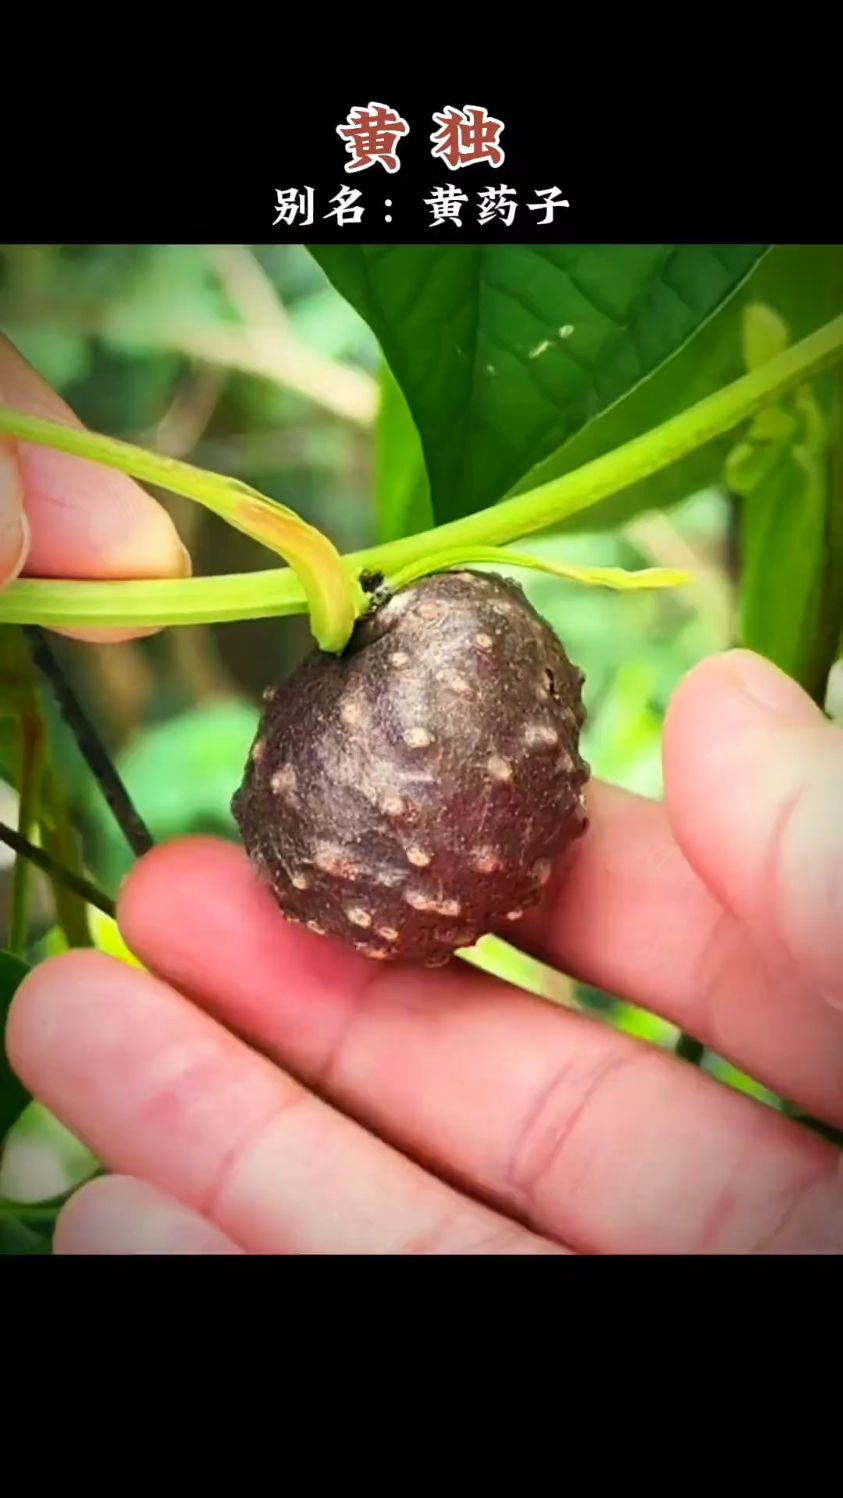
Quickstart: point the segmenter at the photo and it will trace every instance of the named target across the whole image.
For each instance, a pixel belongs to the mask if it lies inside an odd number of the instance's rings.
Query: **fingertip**
[[[727,714],[735,727],[742,724],[757,730],[770,726],[770,720],[808,727],[824,721],[822,713],[799,683],[773,663],[754,651],[737,647],[703,659],[687,672],[673,695],[665,720],[665,740],[667,744],[690,723],[697,734],[703,732],[710,741],[712,725]]]
[[[49,1070],[49,1059],[54,1053],[61,1034],[72,1021],[73,1002],[109,970],[113,975],[130,971],[124,964],[99,951],[78,949],[47,958],[31,969],[18,988],[8,1009],[5,1032],[5,1047],[10,1064],[25,1086],[36,1095],[40,1095],[44,1057]]]
[[[59,1213],[53,1239],[53,1253],[58,1256],[123,1255],[235,1255],[243,1252],[234,1242],[203,1218],[145,1181],[128,1176],[112,1175],[98,1178],[78,1190]]]
[[[687,860],[721,905],[732,911],[756,935],[762,951],[776,952],[818,989],[836,993],[840,986],[840,893],[843,870],[843,736],[794,679],[752,651],[734,650],[704,661],[686,676],[671,705],[664,731],[665,804],[673,835]]]

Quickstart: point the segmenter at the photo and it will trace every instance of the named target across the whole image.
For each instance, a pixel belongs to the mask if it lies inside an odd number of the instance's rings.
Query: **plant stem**
[[[676,1057],[695,1066],[700,1066],[705,1053],[704,1045],[688,1033],[683,1031],[680,1035],[674,1049]]]
[[[843,358],[843,319],[841,315],[766,363],[645,434],[559,478],[475,514],[428,531],[353,553],[340,559],[352,588],[363,568],[383,572],[386,577],[425,556],[474,544],[503,544],[544,529],[662,470],[742,423],[771,401]],[[0,595],[0,621],[43,624],[47,627],[150,627],[259,618],[305,612],[308,605],[302,585],[290,569],[275,569],[238,576],[201,579],[106,583],[17,580]],[[199,470],[86,433],[0,408],[0,432],[92,458],[193,497]],[[206,474],[217,486],[231,484],[242,494],[262,499],[255,490]],[[192,489],[184,490],[183,471],[191,475]],[[166,483],[161,476],[162,464],[171,465]]]
[[[65,868],[79,878],[83,876],[76,835],[51,766],[47,763],[43,778],[42,799],[41,842],[56,868]],[[87,901],[77,892],[70,888],[55,874],[50,875],[57,918],[69,947],[89,947],[94,944],[90,929]]]
[[[44,727],[37,705],[22,711],[18,719],[20,752],[18,831],[22,838],[29,838],[39,816],[41,776],[44,756]],[[18,852],[13,874],[9,931],[9,949],[19,957],[25,958],[28,944],[29,922],[29,901],[31,886],[31,863]]]
[[[283,557],[296,572],[307,601],[313,632],[322,650],[340,652],[348,641],[358,615],[364,611],[368,603],[356,579],[346,569],[331,540],[287,507],[270,499],[242,481],[195,467],[174,457],[157,454],[117,439],[0,407],[0,433],[94,461],[200,503],[234,527]]]
[[[116,907],[113,901],[88,880],[59,864],[43,849],[32,843],[21,834],[0,821],[0,840],[41,869],[52,879],[59,880],[85,900],[111,918],[116,920]]]
[[[105,799],[132,851],[140,858],[154,846],[154,841],[109,756],[39,628],[27,625],[24,630],[34,662],[50,684],[64,719],[72,731],[80,750],[97,782]]]

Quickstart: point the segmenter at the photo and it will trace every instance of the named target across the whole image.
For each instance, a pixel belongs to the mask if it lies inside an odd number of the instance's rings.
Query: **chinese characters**
[[[502,184],[478,189],[474,199],[476,212],[470,219],[482,228],[499,221],[511,228],[520,209],[515,188]],[[462,229],[471,201],[469,195],[453,183],[433,187],[423,203],[430,211],[429,227],[436,228],[449,224]],[[272,226],[297,224],[307,226],[314,224],[315,192],[313,187],[276,189],[276,215]],[[337,193],[329,199],[328,211],[320,216],[327,220],[334,219],[339,227],[361,223],[366,209],[362,190],[341,184]],[[531,213],[541,215],[537,222],[543,225],[554,223],[555,211],[570,207],[559,187],[535,189],[538,201],[522,205]],[[372,212],[393,207],[393,200],[387,197],[374,205]],[[392,223],[392,213],[382,212],[384,223]]]
[[[506,157],[499,142],[504,122],[490,115],[484,106],[466,105],[462,110],[451,106],[433,114],[433,121],[439,128],[429,136],[434,148],[430,154],[454,171],[480,162],[499,169]],[[344,124],[335,128],[344,141],[350,158],[345,167],[347,173],[362,171],[379,163],[390,174],[401,169],[397,149],[400,139],[410,133],[409,123],[392,106],[371,100],[368,105],[352,107]]]
[[[533,200],[520,204],[516,188],[503,182],[479,187],[473,199],[453,182],[433,185],[422,202],[429,211],[429,227],[436,229],[461,229],[465,222],[475,222],[481,230],[497,223],[511,228],[520,212],[542,216],[535,221],[542,225],[554,224],[556,212],[571,206],[558,186],[533,188]],[[427,136],[432,160],[453,172],[477,165],[499,171],[506,157],[500,138],[506,126],[483,106],[466,104],[462,109],[449,105],[431,116],[436,129]],[[335,127],[348,157],[343,170],[348,174],[364,172],[378,165],[391,177],[401,170],[400,150],[411,133],[410,123],[389,103],[374,101],[351,108],[344,123]],[[314,224],[315,189],[308,187],[276,188],[276,216],[272,225]],[[320,217],[335,220],[339,226],[360,225],[367,210],[361,190],[342,184]],[[369,215],[391,224],[393,199],[386,197],[370,203]]]
[[[484,161],[496,168],[503,164],[504,153],[497,141],[504,127],[503,122],[489,116],[485,108],[467,105],[463,111],[451,107],[433,116],[440,129],[429,137],[434,144],[433,157],[441,159],[454,170]]]
[[[346,141],[346,148],[351,158],[345,167],[347,173],[364,170],[376,163],[381,165],[388,173],[398,172],[400,165],[396,150],[399,139],[409,133],[409,124],[389,106],[371,101],[367,108],[357,107],[351,110],[345,125],[337,126],[337,134]]]

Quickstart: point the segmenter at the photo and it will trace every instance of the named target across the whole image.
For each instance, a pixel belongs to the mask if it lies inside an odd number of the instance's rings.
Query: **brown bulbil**
[[[251,859],[287,916],[381,959],[439,962],[489,932],[504,930],[540,901],[554,859],[587,828],[582,791],[590,770],[579,754],[582,676],[517,585],[500,577],[463,571],[428,575],[359,621],[342,657],[315,652],[287,679],[267,692],[261,722],[232,808]],[[471,699],[455,699],[453,681],[471,683]]]

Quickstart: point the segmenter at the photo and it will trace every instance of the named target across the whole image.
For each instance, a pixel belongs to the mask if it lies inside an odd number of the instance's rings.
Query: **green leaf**
[[[740,377],[746,369],[745,354],[758,361],[759,353],[743,348],[744,317],[748,306],[762,302],[787,322],[794,340],[801,340],[843,309],[843,250],[835,245],[777,245],[759,260],[753,272],[711,318],[703,322],[684,346],[621,400],[593,420],[514,486],[516,495],[576,469],[631,440],[640,433],[672,417]],[[665,509],[722,480],[723,465],[733,439],[726,434],[704,444],[678,462],[602,501],[584,516],[574,515],[561,523],[566,531],[616,527],[644,509]],[[776,344],[767,342],[766,353],[770,357]],[[759,341],[765,336],[756,323]]]
[[[439,521],[469,514],[503,496],[532,469],[675,353],[739,286],[767,247],[759,245],[495,245],[479,246],[310,246],[334,286],[358,309],[375,332],[418,426],[428,469],[435,515]]]
[[[834,493],[833,450],[840,431],[841,408],[839,383],[827,377],[802,387],[759,412],[743,438],[730,450],[725,463],[725,482],[739,501],[739,535],[741,559],[740,610],[740,643],[766,656],[804,686],[818,702],[822,703],[843,619],[843,526],[839,517],[843,496]],[[790,339],[786,322],[764,303],[749,306],[744,318],[744,356],[755,367],[780,353]]]
[[[430,488],[418,431],[401,390],[385,362],[380,374],[380,401],[375,431],[375,465],[377,528],[379,541],[388,541],[419,532],[433,526],[434,520],[430,497]]]
[[[0,1209],[40,1211],[50,1203],[59,1204],[84,1181],[89,1179],[100,1170],[99,1163],[88,1147],[39,1101],[31,1100],[7,1133],[0,1168]]]
[[[5,1043],[5,1029],[8,1012],[15,993],[29,971],[27,964],[10,952],[3,950],[0,954],[0,1025],[3,1035],[3,1044],[0,1050],[0,1141],[27,1105],[30,1095],[13,1071],[7,1055]]]
[[[46,1223],[39,1222],[36,1227],[13,1215],[1,1215],[0,1220],[0,1256],[51,1255],[51,1239],[55,1221],[55,1215]]]

